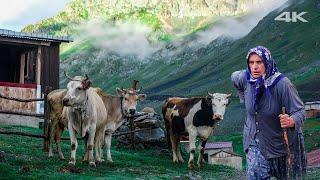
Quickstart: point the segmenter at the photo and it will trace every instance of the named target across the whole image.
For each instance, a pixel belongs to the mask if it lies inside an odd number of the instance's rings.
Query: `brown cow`
[[[127,117],[129,117],[135,114],[136,113],[136,109],[137,101],[142,100],[144,100],[146,96],[145,94],[138,94],[140,90],[136,90],[136,84],[139,82],[134,80],[132,88],[126,89],[122,89],[118,88],[116,89],[119,96],[114,96],[103,93],[102,91],[98,89],[96,90],[102,99],[108,113],[107,123],[105,128],[106,132],[105,138],[104,138],[106,146],[107,154],[107,161],[112,162],[113,162],[112,159],[110,150],[111,146],[111,141],[112,133],[124,123]],[[99,138],[101,142],[96,142],[102,144],[103,138],[101,134]],[[102,157],[102,153],[100,156]]]
[[[60,159],[64,159],[64,156],[61,150],[60,139],[65,127],[67,127],[67,123],[66,110],[63,111],[64,107],[62,101],[63,98],[66,94],[67,90],[65,89],[58,89],[53,91],[48,94],[47,99],[50,115],[50,122],[51,126],[50,130],[49,149],[49,157],[53,157],[53,141],[57,142],[56,143]]]

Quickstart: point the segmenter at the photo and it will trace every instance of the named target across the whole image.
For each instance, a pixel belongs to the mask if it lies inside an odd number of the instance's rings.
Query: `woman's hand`
[[[288,116],[290,115],[286,114],[280,114],[279,116],[280,120],[281,128],[287,128],[291,127],[290,128],[295,126],[295,121],[293,120],[294,119]]]

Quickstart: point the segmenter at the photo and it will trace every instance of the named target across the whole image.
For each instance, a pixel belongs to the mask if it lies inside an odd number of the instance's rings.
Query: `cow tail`
[[[49,118],[48,121],[48,133],[47,135],[49,136],[47,136],[49,144],[50,147],[51,143],[54,143],[52,142],[51,141],[51,132],[53,127],[52,126],[51,118],[52,106],[52,100],[49,98],[47,98],[47,109],[44,110],[49,112],[45,112],[49,115],[45,116]]]
[[[163,105],[162,108],[163,119],[164,119],[166,131],[166,136],[168,148],[170,150],[172,149],[171,145],[170,134],[170,124],[169,119],[166,118],[167,104],[167,103],[169,99],[167,99]]]

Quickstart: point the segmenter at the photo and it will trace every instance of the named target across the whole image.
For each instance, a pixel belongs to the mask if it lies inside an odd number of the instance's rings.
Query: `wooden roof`
[[[32,33],[20,32],[4,29],[0,29],[0,37],[5,38],[14,38],[28,40],[38,41],[53,42],[59,42],[57,43],[66,42],[72,42],[73,40],[71,37],[67,36],[53,36],[48,34],[38,33]]]

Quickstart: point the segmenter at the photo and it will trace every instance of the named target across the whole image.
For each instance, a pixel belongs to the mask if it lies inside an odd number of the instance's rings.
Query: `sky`
[[[16,31],[20,31],[24,27],[29,24],[33,24],[43,19],[51,17],[55,15],[59,12],[63,10],[67,2],[71,0],[0,0],[0,29],[7,29]]]

